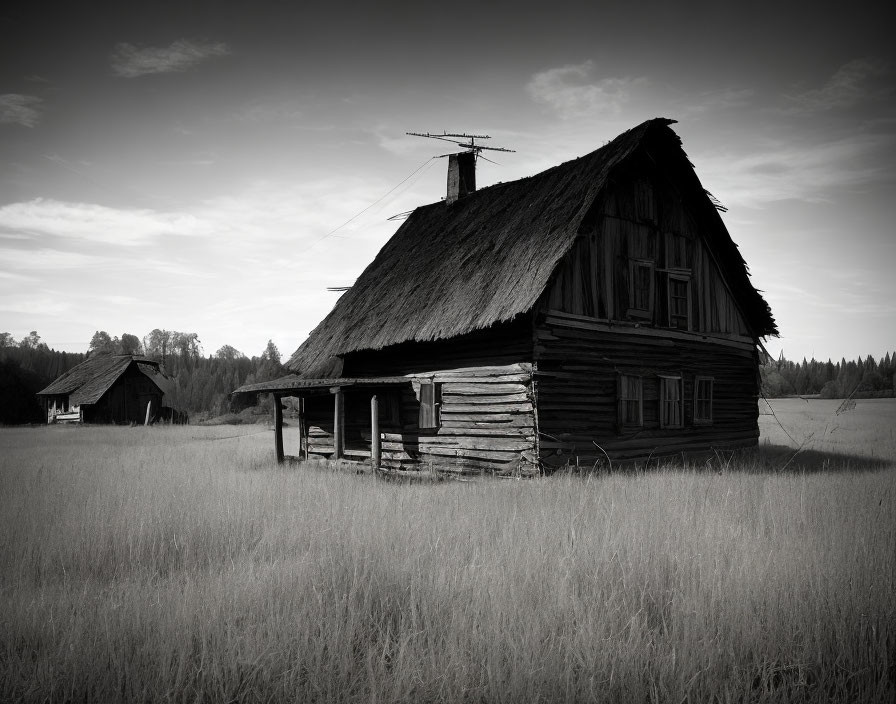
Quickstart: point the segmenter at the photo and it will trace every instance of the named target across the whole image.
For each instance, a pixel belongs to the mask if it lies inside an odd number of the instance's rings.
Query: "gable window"
[[[713,385],[714,381],[713,377],[701,376],[696,376],[694,386],[694,424],[698,424],[707,425],[713,423]]]
[[[629,300],[630,304],[627,312],[629,317],[652,319],[654,307],[654,264],[652,260],[640,259],[631,259],[629,263]]]
[[[618,378],[618,423],[620,427],[641,427],[643,423],[643,390],[641,377],[632,375],[620,374]]]
[[[430,382],[421,382],[420,386],[419,397],[420,404],[418,424],[420,429],[436,429],[440,427],[440,418],[439,409],[440,405],[439,390],[437,383]]]
[[[691,330],[690,313],[690,277],[686,274],[673,274],[669,273],[667,280],[668,319],[670,327],[687,330]]]
[[[680,376],[660,376],[660,393],[659,397],[660,409],[660,428],[681,428],[683,424],[683,405],[682,380]]]

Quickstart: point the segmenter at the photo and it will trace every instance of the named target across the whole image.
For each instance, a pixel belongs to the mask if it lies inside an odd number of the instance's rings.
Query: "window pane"
[[[420,387],[420,402],[419,425],[420,429],[438,427],[438,419],[436,405],[435,383],[423,383]]]
[[[651,290],[651,272],[650,267],[642,264],[636,264],[634,268],[634,298],[633,307],[640,310],[651,310],[650,294]]]
[[[713,380],[705,378],[698,378],[695,385],[695,397],[694,416],[696,421],[712,421],[712,404]]]
[[[682,427],[682,406],[681,379],[675,378],[661,378],[660,415],[661,427]]]
[[[670,277],[668,284],[670,326],[687,329],[688,328],[689,312],[688,299],[689,281]]]
[[[640,377],[627,375],[620,375],[620,394],[619,421],[622,425],[637,426],[642,425],[642,381]]]

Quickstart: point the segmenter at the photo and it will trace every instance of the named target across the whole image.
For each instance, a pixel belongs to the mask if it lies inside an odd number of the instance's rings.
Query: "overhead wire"
[[[337,227],[318,238],[309,245],[309,249],[313,247],[323,240],[333,235],[379,203],[394,192],[401,186],[419,172],[432,163],[435,157],[428,159],[392,188],[367,206]]]

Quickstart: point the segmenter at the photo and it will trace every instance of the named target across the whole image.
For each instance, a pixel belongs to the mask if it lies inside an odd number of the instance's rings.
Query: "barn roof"
[[[373,350],[408,341],[432,341],[454,337],[510,320],[531,310],[549,283],[555,269],[572,246],[584,220],[616,169],[642,148],[674,174],[679,190],[694,203],[703,229],[712,233],[712,247],[734,296],[757,336],[778,334],[768,305],[750,283],[747,268],[710,198],[701,185],[670,124],[675,121],[658,117],[631,129],[594,152],[526,178],[485,188],[449,205],[439,202],[417,208],[286,364],[288,369],[303,376],[330,376],[334,358],[354,351]]]
[[[130,355],[119,355],[99,354],[89,358],[63,374],[47,387],[38,393],[38,395],[69,395],[69,402],[73,405],[92,404],[97,402],[103,395],[132,364],[136,363],[138,370],[152,380],[163,391],[163,386],[160,382],[164,377],[156,361]]]

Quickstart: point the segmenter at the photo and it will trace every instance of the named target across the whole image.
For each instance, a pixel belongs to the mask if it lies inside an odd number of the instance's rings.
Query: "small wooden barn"
[[[160,368],[159,362],[131,355],[96,354],[69,370],[44,389],[38,395],[47,413],[47,422],[142,423],[154,419],[161,409],[167,380]]]
[[[747,267],[725,227],[714,199],[703,189],[668,119],[654,119],[635,127],[594,152],[530,177],[461,194],[449,168],[449,192],[446,200],[417,208],[287,363],[291,376],[240,388],[237,392],[271,392],[275,397],[277,455],[283,459],[281,399],[293,396],[300,411],[301,457],[372,458],[378,466],[404,470],[433,466],[446,470],[535,473],[572,463],[754,445],[758,441],[759,339],[778,333],[768,304],[751,284]]]

